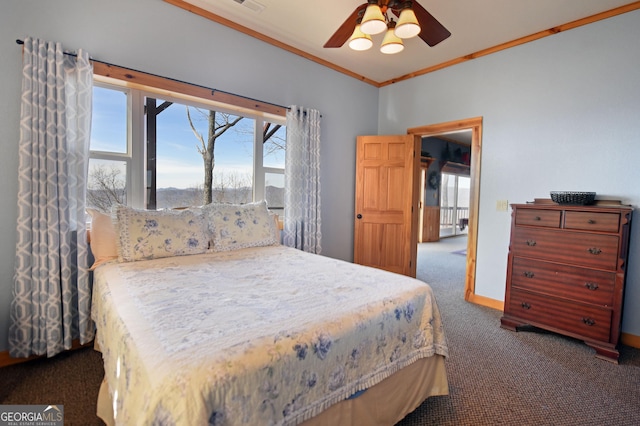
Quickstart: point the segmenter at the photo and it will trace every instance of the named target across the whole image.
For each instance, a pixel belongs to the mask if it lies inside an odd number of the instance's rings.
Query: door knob
[[[362,215],[361,214],[357,214],[356,218],[357,216],[357,219],[361,219],[362,217]]]

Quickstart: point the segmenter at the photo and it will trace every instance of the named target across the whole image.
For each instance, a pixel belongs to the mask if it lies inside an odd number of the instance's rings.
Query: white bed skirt
[[[359,426],[365,424],[369,426],[390,426],[395,424],[417,408],[426,399],[431,396],[448,395],[448,383],[446,374],[444,357],[437,355],[421,359],[406,367],[367,390],[356,398],[348,399],[333,405],[319,415],[304,422],[302,426]],[[97,415],[109,426],[114,425],[112,406],[107,383],[103,380],[100,388],[97,405]]]

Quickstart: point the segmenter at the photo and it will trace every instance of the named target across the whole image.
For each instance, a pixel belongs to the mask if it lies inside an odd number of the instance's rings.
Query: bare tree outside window
[[[213,174],[214,185],[212,193],[212,202],[221,203],[247,203],[252,201],[252,178],[250,174],[237,172],[225,173],[224,170]]]
[[[213,173],[215,166],[215,146],[217,139],[234,126],[241,121],[243,117],[239,117],[226,113],[209,110],[205,111],[198,108],[194,108],[199,114],[206,115],[208,122],[208,133],[206,136],[198,131],[195,126],[191,116],[190,107],[186,106],[187,117],[193,133],[199,141],[197,148],[203,159],[204,167],[204,180],[203,203],[210,204],[213,200]]]
[[[126,203],[126,182],[122,171],[118,166],[114,165],[109,166],[103,164],[97,165],[90,168],[86,194],[88,207],[96,209],[106,213],[110,212],[113,205]]]

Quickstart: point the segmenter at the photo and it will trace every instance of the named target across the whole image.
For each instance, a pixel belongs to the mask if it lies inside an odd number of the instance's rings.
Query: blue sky
[[[175,103],[158,115],[157,132],[157,160],[158,188],[171,187],[184,188],[202,185],[204,173],[203,159],[196,148],[200,143],[190,128],[186,113],[185,105]],[[124,153],[126,149],[126,95],[122,92],[103,88],[96,86],[94,89],[91,149],[99,151],[112,151]],[[254,119],[245,118],[216,141],[215,155],[216,161],[214,175],[223,173],[225,177],[232,175],[242,178],[251,178],[253,150],[253,137]],[[201,114],[195,108],[190,108],[191,116],[199,133],[207,136],[207,122],[206,115]],[[269,165],[284,167],[284,150],[277,157],[269,159]]]

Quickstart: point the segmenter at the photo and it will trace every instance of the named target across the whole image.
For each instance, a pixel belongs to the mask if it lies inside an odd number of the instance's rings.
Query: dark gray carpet
[[[95,414],[95,410],[99,387],[104,373],[101,354],[90,348],[84,348],[60,354],[50,359],[44,358],[0,368],[0,404],[33,405],[64,405],[64,413],[65,425],[79,425],[84,426],[105,425]]]
[[[622,346],[619,366],[595,358],[593,350],[579,341],[534,329],[515,333],[499,328],[500,312],[464,302],[463,298],[465,257],[451,253],[454,239],[437,246],[421,244],[419,251],[418,277],[432,285],[442,313],[450,354],[446,362],[451,395],[430,398],[397,426],[440,425],[598,425],[640,425],[640,350]],[[102,425],[94,413],[98,389],[103,373],[100,354],[88,347],[51,358],[0,368],[0,404],[64,404],[66,425]]]
[[[640,350],[622,346],[619,365],[595,358],[593,349],[576,340],[535,329],[515,333],[499,328],[501,312],[464,302],[463,297],[466,258],[441,249],[436,249],[427,244],[421,244],[419,250],[418,277],[432,286],[442,313],[450,354],[446,362],[450,387],[450,396],[430,398],[399,424],[400,426],[437,425],[640,425]]]

